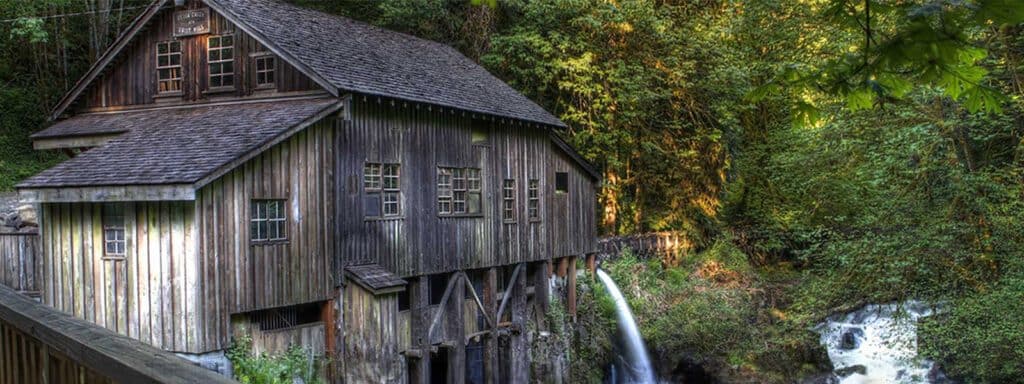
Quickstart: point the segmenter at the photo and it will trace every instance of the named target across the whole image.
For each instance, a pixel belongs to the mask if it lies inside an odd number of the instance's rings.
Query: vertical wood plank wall
[[[123,50],[120,56],[83,97],[83,108],[91,110],[133,105],[153,104],[157,93],[156,64],[156,42],[179,40],[182,44],[182,96],[170,99],[193,101],[223,96],[242,97],[253,95],[255,91],[255,79],[254,60],[249,57],[249,53],[263,50],[258,42],[211,9],[210,14],[210,34],[177,38],[173,37],[173,14],[177,7],[167,7],[151,21],[151,25],[137,36],[135,41]],[[208,95],[203,92],[208,88],[207,41],[211,35],[233,34],[236,40],[234,49],[235,91]],[[277,58],[275,78],[277,92],[307,91],[321,89],[313,81],[293,67]],[[194,0],[190,0],[185,8],[206,7]]]
[[[196,224],[193,202],[125,202],[126,257],[105,257],[103,243],[102,204],[84,203],[42,203],[41,245],[43,249],[42,278],[44,303],[65,312],[165,350],[184,352],[202,352],[206,346],[199,334],[199,290],[202,278],[199,274],[196,253]]]
[[[397,306],[397,294],[375,295],[356,284],[349,284],[345,291],[344,306],[344,321],[346,328],[344,354],[347,364],[345,383],[407,383],[405,359],[399,352],[401,329]]]
[[[477,120],[450,110],[355,95],[352,104],[352,120],[342,125],[337,138],[337,247],[343,265],[377,263],[402,276],[413,276],[586,254],[597,250],[594,202],[595,183],[553,144],[544,128],[508,123]],[[482,172],[483,214],[478,217],[438,217],[436,171],[438,166],[480,168]],[[376,220],[364,216],[362,174],[365,162],[401,163],[402,217]],[[505,178],[516,179],[516,222],[506,224],[501,217],[501,185]],[[527,217],[527,181],[538,178],[541,185],[541,221],[532,223]],[[570,192],[556,196],[553,183],[556,169],[570,173]],[[482,145],[472,144],[472,130],[474,126],[489,130],[488,141]]]
[[[41,253],[39,249],[39,237],[37,233],[0,233],[0,284],[7,286],[18,291],[36,293],[40,291],[40,285],[37,280],[41,273]]]
[[[333,186],[334,126],[336,119],[329,118],[312,126],[268,150],[200,190],[196,202],[200,250],[200,272],[203,277],[200,305],[204,314],[200,332],[206,347],[211,350],[226,348],[228,344],[230,314],[330,299],[333,291],[332,263],[334,228]],[[251,199],[286,199],[287,231],[288,242],[267,244],[251,244],[250,238]]]

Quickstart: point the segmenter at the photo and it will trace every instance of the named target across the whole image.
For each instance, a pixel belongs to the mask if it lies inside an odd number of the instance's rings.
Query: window
[[[104,255],[108,257],[124,257],[126,253],[125,224],[124,206],[120,204],[108,204],[103,206],[102,218],[104,239]]]
[[[182,81],[181,44],[179,41],[157,42],[157,63],[158,93],[177,93],[182,91]]]
[[[487,144],[489,135],[487,127],[473,126],[471,134],[472,144],[476,145],[480,145]]]
[[[528,182],[528,216],[531,221],[540,220],[540,213],[539,208],[540,204],[539,189],[539,180],[535,179],[530,179]]]
[[[366,193],[364,204],[365,213],[366,217],[395,217],[401,215],[401,195],[400,166],[396,164],[366,163],[364,167],[364,189]]]
[[[475,215],[481,213],[482,201],[482,182],[479,168],[447,168],[439,167],[437,176],[438,190],[438,211],[440,215],[461,215],[468,214]]]
[[[287,240],[286,227],[285,200],[253,200],[251,210],[251,242],[271,242]]]
[[[515,222],[515,180],[507,179],[503,181],[503,190],[502,195],[503,199],[502,212],[502,217],[505,222]]]
[[[556,187],[556,193],[567,193],[568,191],[569,180],[568,179],[568,173],[564,172],[556,172],[556,181],[555,179]]]
[[[229,35],[223,35],[221,36],[211,36],[208,41],[208,53],[209,87],[210,89],[234,87],[234,61],[233,36]]]
[[[397,308],[399,312],[406,311],[410,309],[410,293],[407,289],[397,293]]]
[[[261,310],[248,313],[251,324],[263,331],[279,330],[322,321],[323,304],[319,303],[307,303],[293,306]]]
[[[256,88],[273,88],[275,85],[275,70],[276,62],[274,57],[268,55],[255,58],[256,74]]]

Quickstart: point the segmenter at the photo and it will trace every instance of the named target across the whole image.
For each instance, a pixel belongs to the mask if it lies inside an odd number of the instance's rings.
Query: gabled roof
[[[288,4],[281,0],[206,0],[209,5],[244,30],[281,55],[293,58],[340,90],[433,104],[474,112],[562,127],[564,123],[450,46],[373,26],[346,18]]]
[[[334,98],[321,98],[284,101],[241,103],[77,116],[60,123],[70,126],[91,124],[92,120],[101,120],[110,130],[128,131],[104,145],[88,151],[42,172],[18,184],[19,189],[65,187],[188,184],[196,183],[247,157],[340,109],[342,102]]]
[[[406,281],[377,264],[363,264],[365,265],[345,266],[346,275],[358,284],[376,295],[393,292],[400,291],[407,285]]]

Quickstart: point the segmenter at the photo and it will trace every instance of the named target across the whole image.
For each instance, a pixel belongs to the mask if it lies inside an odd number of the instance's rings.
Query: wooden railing
[[[0,384],[31,384],[154,383],[236,383],[227,378],[201,368],[168,352],[163,351],[38,303],[8,287],[0,286]]]
[[[628,248],[633,255],[641,259],[658,258],[668,257],[673,258],[679,256],[680,252],[685,252],[689,250],[689,243],[683,235],[675,232],[655,232],[643,234],[624,236],[606,237],[599,240],[599,259],[615,258]]]
[[[39,249],[39,237],[37,232],[19,232],[15,233],[0,233],[0,283],[17,291],[31,295],[37,295],[40,290],[40,282],[36,279],[40,276],[41,260]]]

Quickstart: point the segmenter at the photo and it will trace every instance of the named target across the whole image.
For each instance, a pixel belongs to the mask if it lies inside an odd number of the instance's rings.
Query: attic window
[[[251,210],[251,241],[257,243],[278,242],[287,240],[286,227],[285,200],[253,200]]]
[[[266,56],[255,57],[256,75],[256,88],[273,88],[275,85],[275,77],[276,61],[274,56],[266,55]]]
[[[224,88],[234,88],[234,53],[233,46],[234,40],[232,35],[222,35],[220,36],[210,36],[208,42],[208,54],[209,86],[210,89]]]
[[[156,58],[157,62],[158,93],[164,94],[181,92],[182,79],[181,48],[181,43],[178,41],[157,42],[157,54]]]

